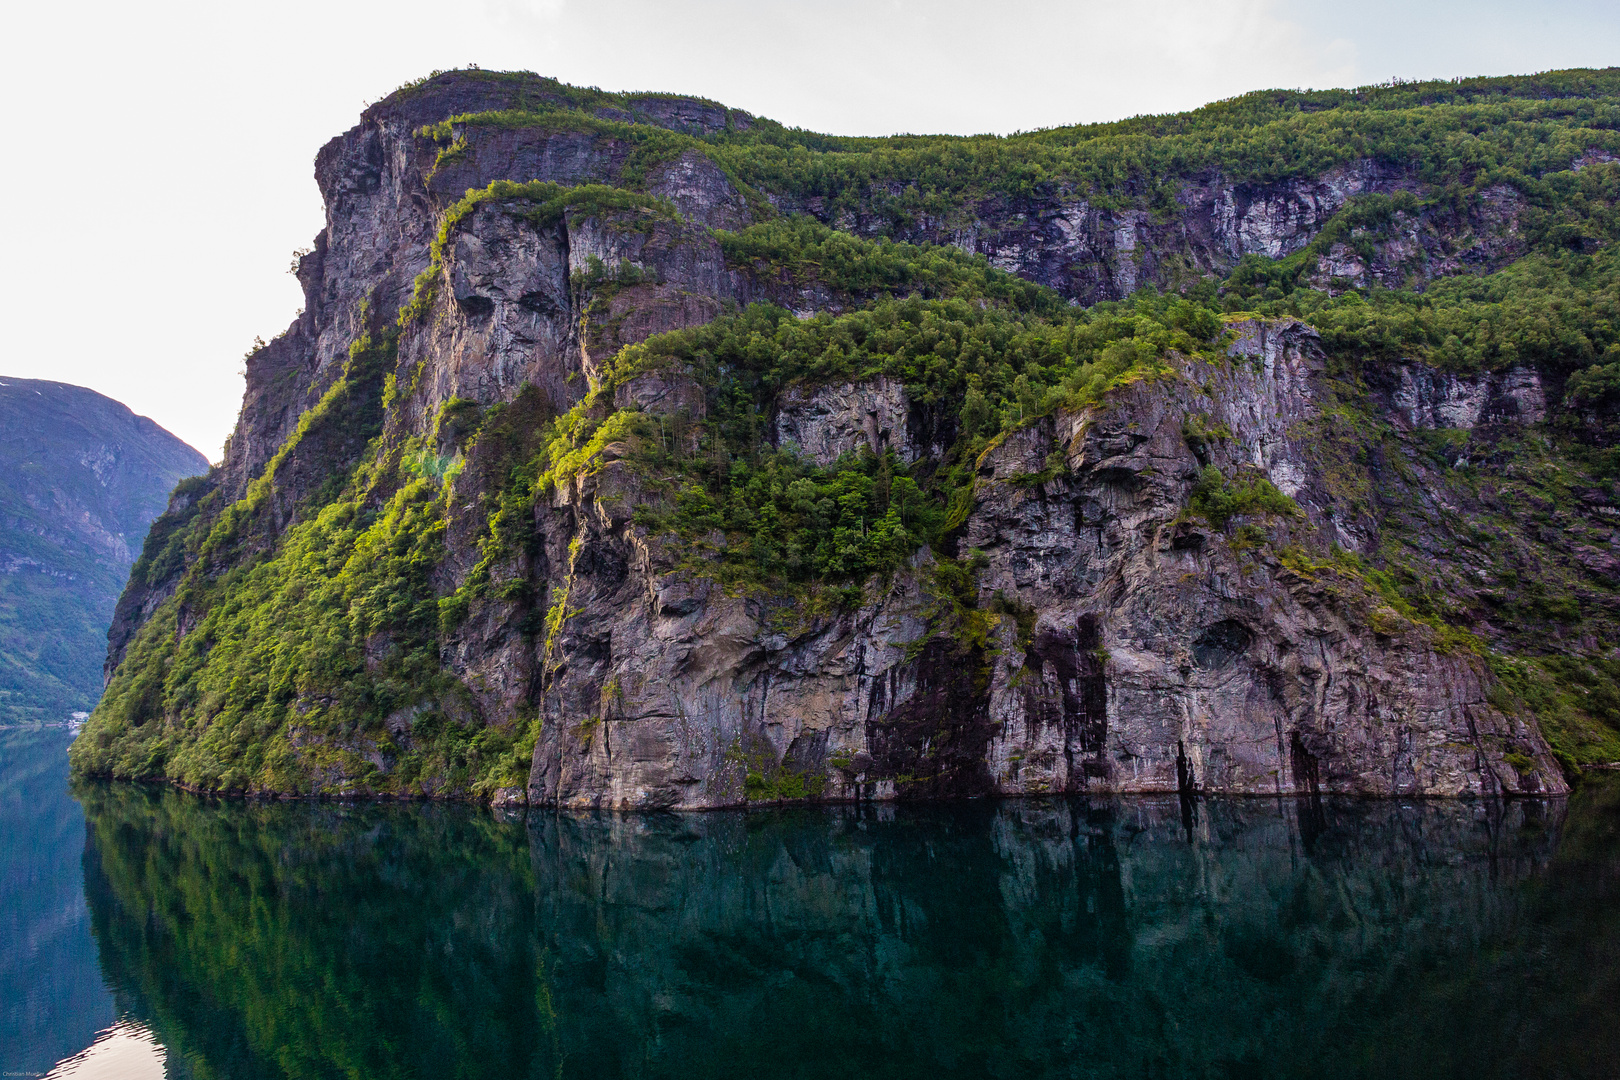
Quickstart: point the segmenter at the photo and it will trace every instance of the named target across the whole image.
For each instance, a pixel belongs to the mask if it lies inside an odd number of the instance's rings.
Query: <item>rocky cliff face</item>
[[[989,400],[993,363],[942,396],[928,380],[963,354],[935,345],[907,374],[828,321],[911,294],[959,304],[896,325],[894,341],[1002,304],[1026,304],[1020,325],[1083,326],[1061,306],[1213,281],[1251,257],[1312,256],[1304,281],[1326,296],[1497,269],[1527,251],[1524,194],[1500,184],[1445,202],[1416,170],[1368,158],[1282,181],[1232,180],[1206,170],[1170,177],[1171,203],[1130,208],[1058,182],[1029,194],[969,195],[948,215],[883,216],[881,182],[834,200],[747,182],[708,146],[760,131],[754,118],[694,99],[631,98],[553,116],[546,80],[453,73],[382,101],[316,159],[329,224],[298,268],[308,303],[289,331],[250,359],[242,418],[205,501],[173,508],[159,530],[182,538],[166,571],[132,582],[112,644],[116,694],[76,753],[80,769],[233,789],[480,796],[561,807],[707,807],[757,800],[1137,791],[1479,795],[1564,792],[1576,758],[1555,756],[1508,658],[1537,648],[1511,596],[1514,583],[1557,584],[1614,611],[1609,498],[1597,493],[1565,522],[1591,555],[1575,560],[1513,511],[1524,447],[1555,423],[1561,376],[1530,363],[1466,373],[1354,353],[1298,318],[1233,314],[1163,338],[1118,329],[1063,393],[1031,366]],[[939,523],[923,544],[897,500],[858,516],[851,543],[868,543],[880,525],[912,541],[877,573],[728,578],[729,559],[769,548],[782,485],[762,518],[691,525],[692,476],[745,478],[735,446],[788,456],[811,478],[863,466],[887,499],[903,474]],[[329,571],[253,594],[264,611],[300,611],[311,591],[354,579],[333,658],[264,679],[251,725],[232,714],[230,626],[247,574],[290,574],[293,552],[324,551]],[[746,365],[787,352],[793,324],[836,338],[784,383],[744,383]],[[775,333],[687,348],[677,331],[728,326],[763,302],[793,313]],[[798,213],[794,245],[765,250],[761,222]],[[1512,567],[1472,560],[1499,517]],[[884,238],[946,245],[987,259],[979,266]],[[1436,615],[1435,592],[1470,604],[1465,622]],[[948,275],[975,274],[977,300],[953,300]],[[1058,291],[1048,304],[995,269]],[[1356,225],[1374,195],[1377,227]],[[409,581],[419,599],[386,604]]]
[[[100,695],[108,621],[147,530],[178,481],[207,471],[207,459],[153,422],[88,389],[47,381],[0,377],[0,631],[0,720],[65,720],[70,711],[89,709]]]
[[[896,229],[884,215],[868,212],[827,213],[823,200],[783,198],[776,201],[784,211],[811,214],[838,228],[864,235],[890,235],[913,242],[949,244],[984,255],[997,267],[1058,290],[1085,303],[1125,297],[1142,285],[1173,285],[1204,273],[1227,274],[1248,254],[1277,260],[1305,250],[1352,199],[1369,195],[1392,196],[1420,191],[1425,187],[1411,170],[1363,160],[1312,177],[1264,183],[1233,181],[1216,174],[1193,175],[1180,184],[1167,211],[1103,207],[1065,187],[1021,198],[997,196],[972,202],[960,213],[938,218],[926,214]],[[1502,185],[1486,191],[1467,209],[1451,214],[1396,212],[1370,254],[1346,239],[1325,242],[1316,275],[1321,288],[1398,287],[1468,270],[1503,266],[1526,249],[1518,220],[1526,205],[1521,193]]]
[[[854,611],[810,618],[670,572],[670,560],[628,520],[635,493],[606,470],[592,487],[561,494],[542,515],[554,559],[576,540],[593,554],[589,571],[574,574],[561,653],[574,659],[553,686],[561,716],[601,716],[589,729],[548,725],[538,748],[527,797],[561,805],[704,806],[740,800],[749,772],[825,776],[824,793],[842,798],[1043,793],[1074,790],[1478,794],[1565,789],[1535,725],[1490,703],[1491,677],[1479,655],[1443,644],[1330,563],[1267,555],[1268,550],[1365,542],[1358,521],[1342,519],[1320,449],[1307,434],[1331,399],[1315,334],[1302,324],[1241,323],[1228,365],[1185,364],[1118,392],[1105,405],[1023,427],[984,455],[963,544],[982,553],[976,600],[1007,607],[980,646],[936,637],[927,552]],[[1301,507],[1298,520],[1270,522],[1249,551],[1182,513],[1203,466],[1266,477]],[[833,457],[866,436],[855,424],[883,410],[885,384],[784,398],[778,431],[823,433],[807,444]],[[1191,445],[1185,434],[1194,421],[1222,436]]]

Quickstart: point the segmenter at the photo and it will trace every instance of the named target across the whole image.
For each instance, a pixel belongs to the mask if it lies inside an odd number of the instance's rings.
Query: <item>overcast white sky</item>
[[[302,300],[287,265],[323,224],[311,163],[320,144],[353,125],[365,103],[434,68],[526,69],[603,89],[680,91],[708,97],[790,124],[840,134],[1007,131],[1184,109],[1257,88],[1353,86],[1386,79],[1501,74],[1620,63],[1620,25],[1611,0],[1314,2],[1310,0],[1012,0],[992,4],[947,0],[468,0],[286,0],[255,4],[170,0],[148,3],[61,0],[12,6],[0,52],[0,87],[14,114],[0,181],[9,212],[0,293],[0,374],[81,383],[122,401],[216,458],[240,406],[242,356],[255,338],[282,331]]]

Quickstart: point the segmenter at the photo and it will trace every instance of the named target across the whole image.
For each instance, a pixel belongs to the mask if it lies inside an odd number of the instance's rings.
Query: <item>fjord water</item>
[[[0,727],[0,1070],[9,1075],[36,1075],[91,1043],[97,1032],[113,1024],[117,1016],[113,997],[101,979],[83,887],[84,815],[68,791],[67,749],[73,736],[65,726]]]
[[[1614,1076],[1620,1052],[1620,788],[1591,785],[1566,802],[1071,799],[636,816],[497,813],[466,806],[245,802],[117,784],[82,783],[73,790],[84,811],[83,888],[100,968],[124,1022],[152,1032],[166,1049],[170,1077],[986,1077]],[[35,817],[8,816],[8,899],[33,910],[4,941],[6,979],[41,979],[59,1043],[82,1040],[111,1017],[110,998],[57,991],[88,972],[77,894],[55,879],[19,894],[11,885],[14,851],[78,844],[66,790],[34,787]],[[42,1018],[7,1001],[5,1046],[40,1037]],[[18,751],[5,742],[8,799]]]

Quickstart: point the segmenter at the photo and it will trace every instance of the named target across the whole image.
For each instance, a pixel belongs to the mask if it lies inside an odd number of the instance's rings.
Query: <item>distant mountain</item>
[[[207,458],[151,420],[90,389],[61,383],[0,377],[0,722],[58,718],[93,707],[102,690],[107,627],[142,540],[179,481],[208,470]]]

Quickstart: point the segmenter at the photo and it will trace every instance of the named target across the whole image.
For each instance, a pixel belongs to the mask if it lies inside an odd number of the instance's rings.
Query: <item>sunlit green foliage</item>
[[[1217,528],[1223,528],[1231,518],[1240,516],[1271,515],[1282,517],[1297,517],[1302,515],[1298,505],[1263,476],[1243,477],[1229,481],[1215,465],[1204,466],[1190,496],[1189,507],[1193,512],[1202,516]]]
[[[1435,281],[1422,292],[1379,289],[1333,296],[1291,282],[1286,294],[1266,276],[1279,265],[1251,259],[1240,265],[1225,288],[1225,307],[1304,318],[1321,330],[1325,344],[1334,351],[1354,354],[1367,360],[1390,362],[1419,359],[1448,370],[1471,371],[1529,364],[1556,371],[1590,366],[1620,342],[1620,250],[1610,247],[1593,256],[1572,252],[1532,253],[1499,272],[1484,276],[1460,275]]]
[[[614,458],[626,458],[665,486],[665,506],[643,508],[642,524],[679,535],[710,572],[728,580],[787,583],[856,580],[898,567],[920,547],[939,543],[966,518],[956,507],[971,505],[974,465],[980,453],[1005,432],[1059,407],[1089,404],[1124,380],[1162,371],[1171,351],[1219,362],[1223,327],[1214,310],[1182,299],[1146,296],[1086,312],[1046,301],[1047,291],[1003,285],[998,274],[967,260],[934,262],[932,250],[857,241],[903,282],[923,277],[915,268],[965,267],[968,298],[883,297],[859,312],[803,318],[764,303],[693,329],[657,336],[620,354],[605,386],[558,422],[532,473],[538,490],[549,490]],[[930,412],[948,450],[943,458],[906,466],[893,452],[854,451],[835,463],[820,467],[790,446],[773,449],[767,420],[787,388],[880,378],[902,382],[912,406]],[[654,417],[608,406],[613,388],[648,371],[676,372],[705,389],[704,417]],[[792,243],[811,232],[789,234],[787,267],[801,250]],[[937,275],[940,289],[956,287],[950,274]],[[1008,303],[983,303],[985,293],[1007,296]]]
[[[1493,657],[1492,668],[1501,681],[1493,692],[1493,702],[1508,709],[1521,704],[1532,710],[1554,753],[1567,772],[1574,774],[1586,767],[1612,765],[1620,761],[1620,662],[1608,657],[1551,655],[1539,657]]]
[[[813,282],[859,297],[918,294],[926,298],[949,296],[986,299],[1026,311],[1058,317],[1068,305],[1058,293],[994,268],[983,258],[950,246],[922,246],[881,240],[875,242],[827,227],[809,217],[795,216],[751,225],[737,232],[718,231],[714,234],[729,262],[754,270],[763,280],[805,285]]]
[[[1591,149],[1620,152],[1620,71],[1551,72],[1531,77],[1403,84],[1344,91],[1256,92],[1186,113],[998,136],[898,136],[866,138],[819,135],[758,119],[708,132],[680,133],[637,120],[634,95],[605,94],[527,75],[475,73],[467,77],[505,79],[524,103],[513,110],[459,116],[426,132],[450,146],[456,129],[495,127],[594,132],[632,145],[620,182],[640,184],[654,167],[692,149],[708,155],[745,188],[823,199],[825,211],[865,208],[896,226],[908,226],[920,215],[961,214],[963,199],[992,194],[1020,197],[1068,187],[1105,204],[1141,204],[1170,210],[1182,178],[1218,170],[1229,179],[1263,182],[1320,174],[1341,164],[1366,159],[1413,170],[1426,183],[1473,188],[1496,182],[1517,184],[1565,169]]]
[[[1603,355],[1604,364],[1596,364],[1572,374],[1566,384],[1566,397],[1572,405],[1590,405],[1612,402],[1620,398],[1620,344],[1608,346]]]
[[[381,375],[396,358],[393,337],[365,334],[356,342],[344,374],[310,412],[243,498],[214,516],[175,523],[144,572],[184,550],[188,567],[173,598],[161,605],[132,642],[97,711],[91,732],[73,748],[79,770],[125,777],[161,777],[202,789],[307,791],[328,770],[357,789],[402,792],[479,791],[521,781],[538,729],[525,721],[485,727],[463,690],[440,666],[437,648],[438,598],[428,577],[441,558],[445,500],[456,473],[431,451],[410,447],[345,468],[381,429]],[[288,528],[272,538],[268,519],[279,499],[278,476],[291,462],[312,457],[334,472]]]

